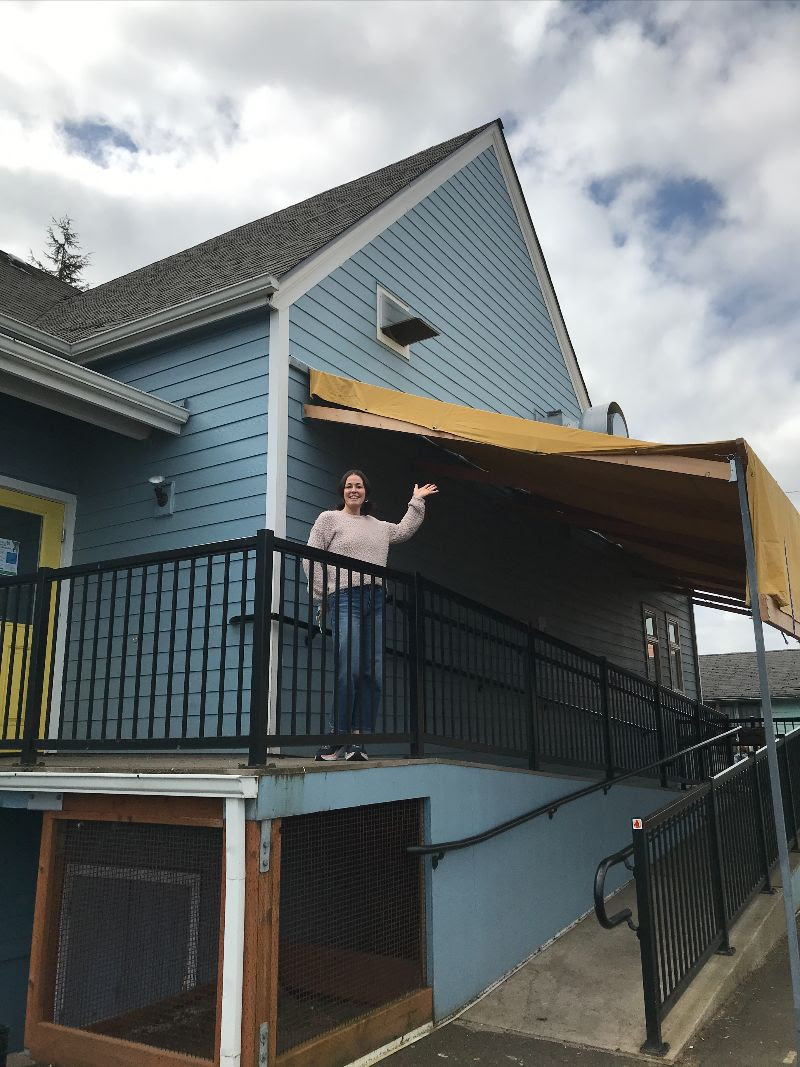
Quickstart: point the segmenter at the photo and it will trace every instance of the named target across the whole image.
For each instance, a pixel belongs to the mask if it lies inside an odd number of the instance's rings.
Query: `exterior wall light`
[[[154,475],[148,478],[148,481],[153,490],[155,497],[155,509],[154,514],[158,517],[172,514],[174,510],[174,482],[166,480],[163,475]]]

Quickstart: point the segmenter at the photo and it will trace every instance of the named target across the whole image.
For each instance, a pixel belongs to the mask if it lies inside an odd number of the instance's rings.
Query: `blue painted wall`
[[[442,1019],[459,1009],[591,908],[594,871],[599,860],[630,841],[630,819],[661,807],[672,795],[653,788],[620,786],[604,797],[591,797],[562,809],[552,821],[544,818],[522,826],[481,845],[448,855],[435,871],[427,861],[430,978],[434,989],[435,1018]],[[430,841],[451,840],[477,833],[585,784],[573,778],[483,767],[411,761],[401,766],[289,771],[261,778],[256,817],[272,818],[418,797],[428,799]]]
[[[290,353],[310,366],[412,393],[534,419],[557,407],[577,416],[579,408],[493,148],[488,149],[296,302],[291,308]],[[379,283],[442,331],[438,338],[413,345],[409,361],[376,340],[376,288]]]
[[[23,1048],[25,1009],[26,1002],[41,824],[41,813],[9,809],[0,806],[0,1023],[10,1027],[9,1051],[18,1051]]]
[[[185,403],[192,417],[178,437],[154,431],[146,441],[135,441],[8,397],[0,398],[0,474],[77,494],[78,499],[74,559],[76,563],[251,535],[264,524],[266,508],[266,478],[269,317],[264,313],[94,366],[99,371],[172,402]],[[146,479],[156,473],[176,481],[176,512],[168,517],[154,517],[154,496]]]
[[[439,496],[429,501],[424,525],[414,539],[391,550],[391,565],[423,574],[498,609],[642,675],[646,669],[642,624],[642,602],[658,612],[662,646],[666,648],[666,614],[674,615],[680,623],[685,678],[688,696],[695,696],[694,655],[691,638],[691,606],[686,598],[663,592],[638,574],[634,560],[598,536],[538,517],[522,503],[489,487],[447,480]],[[303,403],[308,402],[308,376],[293,368],[290,375],[289,468],[287,511],[287,536],[304,542],[319,511],[336,506],[335,490],[342,472],[350,466],[365,468],[372,481],[377,517],[398,522],[404,511],[414,483],[441,479],[429,464],[441,462],[440,453],[413,438],[302,419]]]

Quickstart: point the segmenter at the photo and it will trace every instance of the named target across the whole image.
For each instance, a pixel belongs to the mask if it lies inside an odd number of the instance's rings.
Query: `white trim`
[[[430,1035],[434,1029],[434,1023],[427,1023],[402,1035],[392,1041],[348,1064],[348,1067],[371,1067],[402,1049]]]
[[[493,144],[493,130],[497,127],[493,126],[482,131],[444,159],[392,196],[380,206],[355,223],[338,238],[299,264],[282,278],[280,289],[271,300],[274,307],[286,308],[429,195],[487,148]]]
[[[381,298],[385,297],[393,302],[407,312],[411,316],[415,315],[410,307],[379,283],[376,287],[376,338],[379,342],[404,358],[410,361],[410,345],[402,346],[382,331],[381,326]]]
[[[241,1041],[245,904],[246,861],[245,856],[245,805],[243,799],[227,797],[225,803],[225,888],[220,1036],[220,1067],[239,1067],[241,1056]]]
[[[571,382],[582,411],[586,410],[591,403],[553,285],[530,215],[507,145],[498,126],[492,128],[493,144],[515,212],[556,336]]]
[[[287,464],[287,455],[289,420],[288,410],[289,400],[289,308],[272,309],[270,316],[268,418],[266,527],[273,530],[277,537],[286,537],[287,486],[288,473]]]
[[[64,356],[69,357],[72,346],[67,342],[35,327],[21,322],[12,317],[0,312],[0,331],[15,339],[27,342]]]
[[[65,359],[12,338],[0,336],[0,378],[4,391],[20,398],[135,438],[144,439],[153,428],[178,435],[190,416],[186,409]]]
[[[233,312],[241,312],[266,307],[270,298],[279,288],[279,282],[271,275],[260,275],[168,307],[73,343],[70,347],[73,358],[80,363],[88,363],[126,349],[133,343],[151,342],[228,317]]]
[[[117,795],[195,796],[199,797],[253,799],[258,795],[258,779],[254,776],[194,773],[179,774],[112,772],[89,772],[67,771],[58,772],[13,770],[0,772],[0,790],[52,793],[72,792]]]

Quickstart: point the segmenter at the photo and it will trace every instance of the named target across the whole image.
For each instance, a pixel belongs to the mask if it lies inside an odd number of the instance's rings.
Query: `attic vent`
[[[10,265],[21,272],[29,275],[31,272],[29,265],[24,261],[11,253],[6,253]]]
[[[405,304],[382,288],[378,286],[377,299],[377,333],[378,339],[408,358],[410,345],[439,335],[439,331],[420,316],[416,314]]]

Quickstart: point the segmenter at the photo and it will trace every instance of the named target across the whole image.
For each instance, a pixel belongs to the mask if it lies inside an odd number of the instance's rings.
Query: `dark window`
[[[656,612],[647,606],[643,606],[643,625],[645,648],[646,671],[648,679],[655,682],[661,682],[661,667],[657,619]]]
[[[673,617],[667,615],[667,634],[671,681],[673,689],[683,692],[684,688],[684,682],[680,636],[680,623]]]

